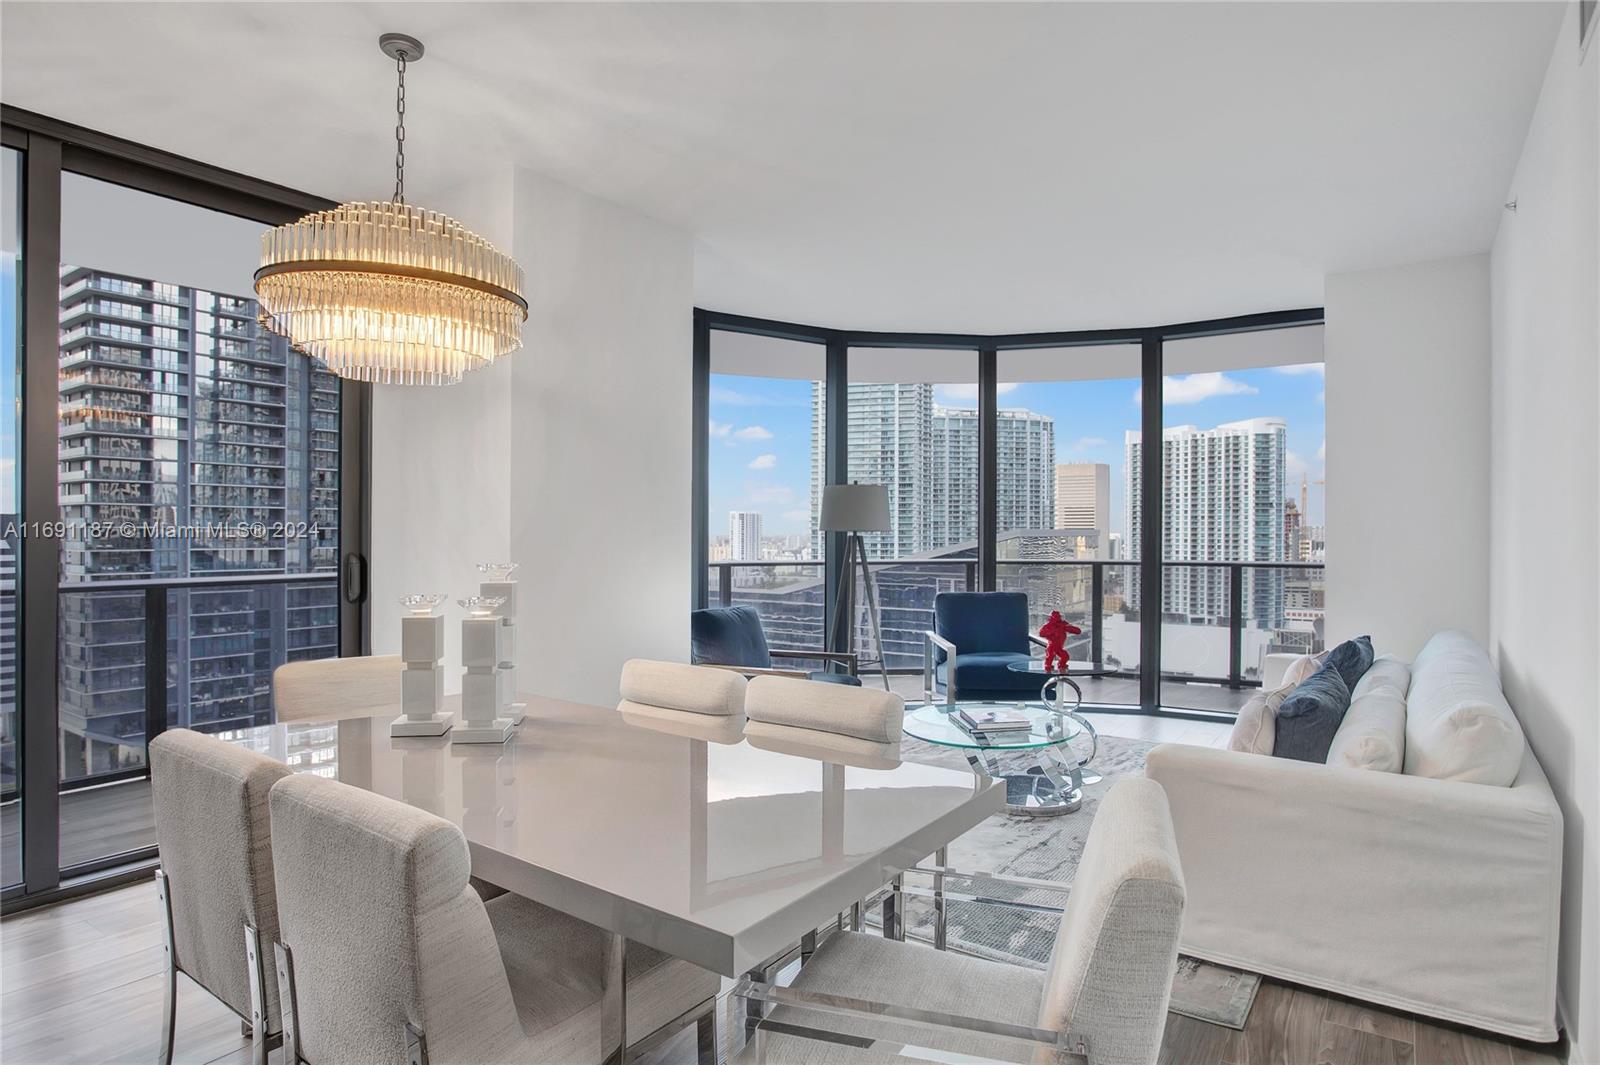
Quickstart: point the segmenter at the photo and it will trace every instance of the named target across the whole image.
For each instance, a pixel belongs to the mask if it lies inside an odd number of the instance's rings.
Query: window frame
[[[18,521],[29,527],[52,527],[60,518],[57,428],[59,376],[59,283],[62,173],[70,172],[269,225],[279,225],[337,204],[327,199],[18,108],[0,104],[0,140],[23,153],[21,302],[19,469],[21,473]],[[0,894],[6,913],[71,897],[149,875],[155,864],[155,847],[144,847],[63,869],[60,865],[60,773],[58,743],[59,615],[61,584],[58,538],[29,538],[18,569],[19,759],[23,879]],[[370,553],[370,458],[371,386],[345,380],[340,385],[340,565],[329,577],[339,585],[339,655],[352,656],[371,652],[367,570]],[[165,617],[166,582],[153,580],[146,602],[160,601],[162,609],[147,619],[147,702],[160,691],[160,708],[147,705],[147,739],[165,723],[165,671],[148,668],[150,661],[165,661],[165,629],[149,622]],[[253,583],[244,573],[236,583]]]

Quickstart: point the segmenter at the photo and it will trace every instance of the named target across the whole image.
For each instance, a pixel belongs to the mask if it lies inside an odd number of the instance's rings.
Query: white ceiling
[[[381,30],[417,34],[429,51],[410,76],[408,184],[422,192],[496,163],[516,162],[680,226],[696,237],[696,302],[716,309],[854,328],[1010,331],[1147,324],[1320,304],[1325,273],[1482,251],[1490,245],[1563,9],[1559,3],[830,4],[5,4],[0,16],[0,94],[6,102],[338,199],[387,196],[392,178],[392,69],[374,46]]]

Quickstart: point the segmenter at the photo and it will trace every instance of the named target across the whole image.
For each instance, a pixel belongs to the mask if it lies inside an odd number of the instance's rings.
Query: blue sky
[[[710,533],[725,535],[728,510],[760,510],[767,535],[809,532],[810,452],[810,382],[713,374],[711,392]],[[1166,425],[1193,424],[1202,429],[1252,417],[1278,416],[1287,422],[1289,461],[1289,497],[1297,499],[1302,471],[1314,481],[1323,477],[1325,431],[1322,366],[1316,365],[1177,376],[1166,380]],[[1058,462],[1102,462],[1111,465],[1112,531],[1123,531],[1124,431],[1139,427],[1138,381],[1110,381],[1001,383],[1000,406],[1033,410],[1054,418]],[[975,386],[938,386],[937,401],[952,406],[975,407]],[[1323,489],[1312,484],[1309,498],[1312,523],[1323,521]]]

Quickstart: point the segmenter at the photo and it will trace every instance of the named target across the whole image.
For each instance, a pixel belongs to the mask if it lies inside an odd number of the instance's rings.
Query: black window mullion
[[[20,519],[24,533],[21,542],[19,637],[21,643],[20,774],[23,870],[27,895],[53,890],[59,885],[58,703],[59,537],[53,534],[60,518],[58,476],[60,185],[62,146],[58,140],[31,134],[26,139],[23,222],[21,405],[20,465],[22,475]]]

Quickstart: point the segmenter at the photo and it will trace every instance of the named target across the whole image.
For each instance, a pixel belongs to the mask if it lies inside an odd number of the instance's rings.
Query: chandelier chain
[[[406,52],[401,51],[396,60],[397,76],[396,109],[397,121],[395,129],[396,146],[395,165],[395,188],[393,202],[404,203],[404,190],[403,186],[405,157],[404,153],[406,100],[405,95],[405,78],[407,62]]]

